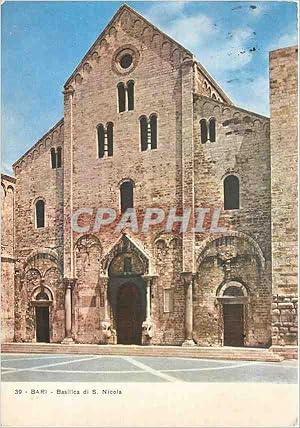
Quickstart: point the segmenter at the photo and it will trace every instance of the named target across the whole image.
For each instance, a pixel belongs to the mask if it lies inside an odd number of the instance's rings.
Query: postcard
[[[297,2],[255,1],[134,1],[127,4],[116,1],[7,1],[2,4],[2,164],[1,317],[2,425],[8,427],[257,427],[298,426],[298,39]]]

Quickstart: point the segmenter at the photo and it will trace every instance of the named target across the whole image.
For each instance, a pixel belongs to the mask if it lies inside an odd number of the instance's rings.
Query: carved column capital
[[[77,280],[77,278],[64,278],[63,281],[65,289],[73,289],[75,287]]]
[[[185,286],[186,286],[190,285],[193,281],[195,277],[195,273],[191,272],[181,272],[181,276],[183,280]]]
[[[141,277],[145,280],[146,286],[146,287],[150,287],[154,284],[153,283],[157,277],[156,275],[144,275]]]

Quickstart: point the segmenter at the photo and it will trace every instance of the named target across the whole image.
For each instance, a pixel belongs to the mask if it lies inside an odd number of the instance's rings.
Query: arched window
[[[154,114],[153,113],[150,117],[150,121],[151,139],[151,149],[156,149],[157,147],[157,116]]]
[[[52,169],[55,169],[56,167],[56,153],[55,148],[51,148],[51,165]]]
[[[133,81],[129,81],[127,84],[127,88],[128,106],[128,111],[130,111],[134,110],[134,83]]]
[[[141,150],[143,151],[147,150],[148,144],[147,132],[148,130],[148,125],[146,116],[142,116],[140,119],[140,132],[141,146]]]
[[[210,142],[215,142],[216,140],[216,122],[215,118],[210,118],[209,123],[209,138]]]
[[[35,208],[36,226],[36,228],[41,228],[45,227],[45,204],[43,200],[38,200],[36,203]]]
[[[239,209],[240,205],[239,196],[240,189],[239,191],[239,178],[233,175],[228,175],[224,180],[224,210]]]
[[[125,87],[123,83],[119,83],[117,87],[118,91],[118,100],[119,112],[124,112],[126,109],[126,102]]]
[[[61,147],[58,147],[57,150],[57,168],[61,168],[62,162],[62,151]]]
[[[200,124],[201,142],[202,144],[206,143],[208,138],[208,134],[207,123],[206,119],[202,119],[200,120]]]
[[[133,183],[130,181],[126,181],[121,184],[120,189],[121,213],[125,212],[128,208],[133,208]]]
[[[113,156],[113,123],[109,122],[107,125],[107,152],[108,156]]]
[[[98,148],[98,157],[101,158],[104,156],[105,135],[104,130],[104,126],[101,124],[100,123],[97,127]]]

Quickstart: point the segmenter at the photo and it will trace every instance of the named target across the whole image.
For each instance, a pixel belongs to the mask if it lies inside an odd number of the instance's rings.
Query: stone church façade
[[[293,47],[270,52],[270,119],[234,106],[228,97],[190,52],[159,30],[125,4],[118,11],[66,82],[64,89],[64,117],[13,165],[15,177],[2,175],[2,342],[70,342],[87,343],[221,346],[225,345],[265,347],[272,345],[295,345],[297,341],[297,49]],[[141,214],[147,207],[174,208],[181,214],[188,208],[194,214],[198,208],[207,208],[203,230],[197,233],[190,227],[181,234],[177,227],[168,233],[162,224],[152,225],[147,233],[134,232],[129,226],[118,233],[111,227],[94,232],[92,228],[80,233],[71,227],[71,215],[78,209],[92,209],[91,220],[98,207],[109,207],[122,215],[126,208],[134,207]],[[212,211],[220,209],[220,223],[225,231],[214,231],[210,228]],[[191,216],[191,227],[196,218]]]

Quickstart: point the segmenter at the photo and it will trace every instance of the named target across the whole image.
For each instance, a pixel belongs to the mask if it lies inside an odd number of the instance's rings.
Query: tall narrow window
[[[201,141],[202,144],[206,143],[208,138],[208,134],[207,123],[206,119],[201,119],[200,122]]]
[[[113,123],[109,122],[107,125],[107,152],[108,156],[113,156]]]
[[[216,122],[215,118],[210,118],[209,123],[209,138],[210,142],[215,142],[216,140]]]
[[[52,169],[55,169],[56,167],[56,153],[55,148],[51,148],[51,165]]]
[[[121,208],[121,212],[123,213],[129,208],[133,208],[133,183],[130,181],[126,181],[120,186],[120,190]]]
[[[238,177],[237,177],[233,175],[228,175],[224,180],[224,210],[239,209],[240,207],[240,202],[239,198],[240,188],[239,181]]]
[[[126,100],[125,87],[123,83],[119,83],[117,89],[118,87],[118,100],[119,112],[124,112],[126,109]]]
[[[62,162],[62,151],[61,147],[58,147],[57,150],[57,168],[61,168]]]
[[[45,204],[43,200],[38,200],[36,203],[35,208],[36,224],[36,228],[41,228],[45,227]]]
[[[152,116],[151,114],[150,120],[151,138],[151,149],[156,149],[157,147],[157,117],[154,113]]]
[[[141,150],[143,151],[147,150],[148,144],[147,137],[147,133],[148,125],[146,116],[142,116],[140,119],[140,132],[141,146]]]
[[[97,127],[98,146],[98,157],[101,158],[104,156],[104,152],[105,138],[104,128],[102,124],[99,124]]]
[[[129,81],[127,84],[127,89],[128,107],[128,111],[130,111],[134,110],[134,83],[133,81]]]

